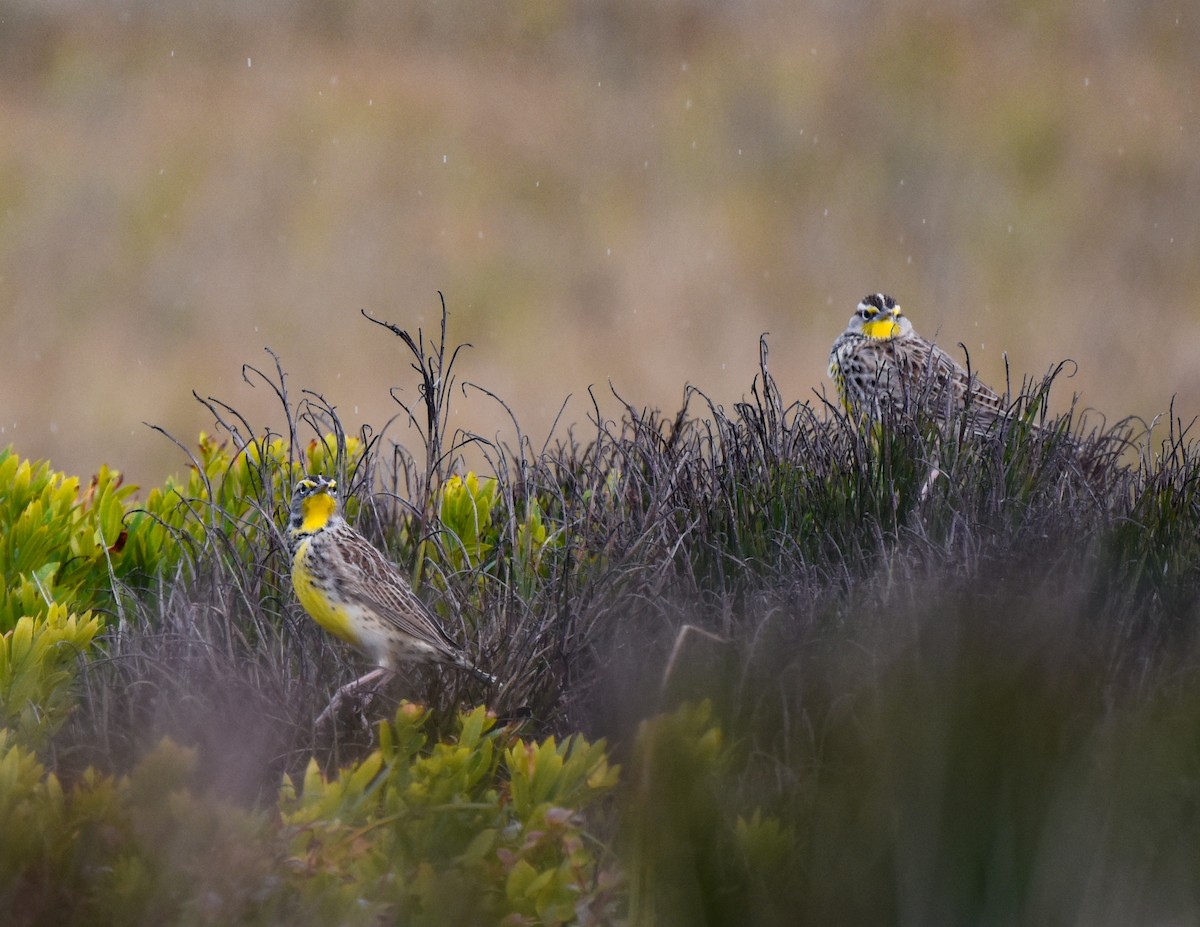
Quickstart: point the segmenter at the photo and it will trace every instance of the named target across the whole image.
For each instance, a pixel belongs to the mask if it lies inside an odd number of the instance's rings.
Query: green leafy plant
[[[444,546],[449,566],[456,570],[477,568],[485,562],[495,547],[498,531],[493,515],[497,499],[497,480],[493,478],[480,479],[474,472],[468,472],[465,477],[451,476],[441,487],[439,515],[443,527],[450,535]]]
[[[608,763],[603,746],[575,739],[526,743],[495,727],[482,708],[463,714],[456,740],[428,743],[424,729],[428,713],[406,702],[393,723],[380,726],[380,749],[332,777],[311,764],[299,790],[288,780],[280,794],[278,815],[242,810],[205,794],[195,752],[163,741],[126,776],[114,777],[87,770],[68,790],[27,750],[0,731],[0,909],[11,912],[7,924],[377,924],[382,917],[413,924],[499,923],[513,925],[599,923],[614,911],[618,882],[584,830],[580,811],[612,790],[619,771]]]
[[[69,613],[66,607],[55,604],[42,615],[21,617],[15,627],[0,638],[0,725],[14,729],[17,741],[31,747],[39,747],[63,722],[72,702],[69,686],[79,661],[88,651],[101,628],[101,620],[89,612],[79,616]]]
[[[407,702],[400,707],[394,723],[380,725],[380,748],[352,767],[329,779],[312,762],[299,789],[287,782],[280,801],[300,892],[315,892],[317,903],[360,913],[363,924],[385,914],[411,924],[488,923],[555,925],[580,922],[612,905],[613,878],[602,867],[586,837],[578,812],[612,790],[619,771],[607,762],[603,745],[572,738],[560,744],[552,738],[536,745],[514,740],[480,708],[461,715],[457,739],[427,746],[423,727],[428,712]]]
[[[118,473],[103,466],[85,491],[81,491],[79,479],[52,470],[48,464],[23,460],[9,449],[0,450],[0,577],[0,632],[11,630],[22,617],[39,615],[55,602],[80,611],[114,605],[113,578],[122,577],[144,566],[134,555],[125,553],[129,535],[123,519],[133,487],[123,486]]]

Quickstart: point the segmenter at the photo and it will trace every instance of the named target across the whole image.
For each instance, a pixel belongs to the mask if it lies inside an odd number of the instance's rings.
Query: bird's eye
[[[873,317],[878,314],[879,310],[872,306],[868,306],[863,308],[863,314],[865,318],[869,318]]]

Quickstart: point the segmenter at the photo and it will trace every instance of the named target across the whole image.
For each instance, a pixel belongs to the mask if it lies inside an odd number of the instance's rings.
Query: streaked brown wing
[[[408,583],[391,563],[361,536],[354,532],[355,543],[337,545],[343,554],[341,566],[349,581],[344,584],[344,591],[353,600],[371,610],[398,630],[443,652],[448,656],[457,656],[461,649],[446,633],[437,619],[413,591]],[[352,531],[347,525],[343,530]]]
[[[969,400],[972,405],[998,413],[1005,412],[1005,404],[999,395],[976,377],[970,374],[943,349],[917,336],[896,343],[896,362],[909,389],[938,400],[949,397],[957,408],[963,408]]]

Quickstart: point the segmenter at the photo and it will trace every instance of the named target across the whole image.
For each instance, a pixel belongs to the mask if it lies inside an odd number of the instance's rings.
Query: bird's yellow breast
[[[325,630],[356,647],[360,647],[360,641],[354,631],[350,615],[346,607],[333,599],[314,574],[309,564],[309,550],[312,539],[305,539],[298,547],[293,557],[292,572],[293,587],[298,599],[308,614]]]

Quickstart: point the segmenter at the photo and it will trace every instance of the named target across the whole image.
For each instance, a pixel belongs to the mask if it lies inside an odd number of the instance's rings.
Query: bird
[[[828,367],[844,406],[849,414],[877,421],[890,409],[913,411],[920,407],[932,413],[942,423],[961,410],[967,410],[976,417],[976,430],[983,431],[995,421],[1008,418],[1009,407],[1005,400],[961,365],[946,352],[917,333],[895,299],[885,293],[874,293],[862,298],[843,333],[833,343]]]
[[[377,669],[341,688],[321,717],[328,715],[343,695],[396,671],[405,663],[450,665],[491,686],[497,679],[477,667],[450,636],[389,559],[357,531],[340,514],[336,480],[319,477],[299,479],[294,490],[288,527],[292,583],[296,596],[308,614],[325,630],[356,648],[376,664]]]

